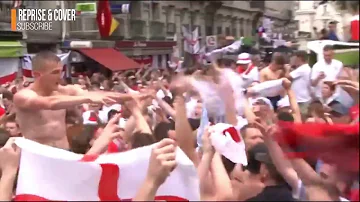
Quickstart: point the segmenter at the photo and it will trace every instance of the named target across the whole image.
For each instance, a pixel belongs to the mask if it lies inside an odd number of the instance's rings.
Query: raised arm
[[[292,188],[293,192],[297,192],[299,179],[296,172],[293,168],[291,162],[285,157],[283,152],[282,150],[276,141],[274,141],[273,137],[276,132],[276,127],[274,126],[270,126],[269,128],[265,129],[264,127],[260,126],[260,131],[261,129],[263,136],[264,134],[264,141],[268,148],[272,161],[273,161],[276,168],[286,181]]]
[[[7,142],[4,147],[0,149],[0,169],[1,173],[0,186],[0,201],[10,201],[12,200],[13,190],[17,174],[18,166],[19,168],[20,154],[20,148],[17,147],[14,142],[15,142],[15,138],[10,138]]]
[[[26,89],[23,90],[15,94],[14,99],[14,103],[16,107],[24,109],[41,110],[41,109],[46,110],[56,110],[69,108],[85,103],[89,103],[93,101],[90,97],[86,96],[76,96],[62,95],[46,96],[41,96],[30,90]]]
[[[184,152],[193,162],[197,167],[198,161],[195,149],[196,136],[193,133],[190,125],[187,119],[186,112],[185,101],[183,96],[181,95],[176,95],[174,103],[176,114],[175,126],[176,138],[180,148],[184,151]]]
[[[295,93],[292,91],[291,86],[291,81],[285,78],[283,80],[283,86],[289,99],[290,105],[292,112],[292,114],[294,118],[295,123],[301,123],[302,121],[300,110],[297,102]]]

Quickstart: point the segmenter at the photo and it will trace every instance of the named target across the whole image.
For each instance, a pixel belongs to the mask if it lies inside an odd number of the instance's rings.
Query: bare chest
[[[269,69],[267,69],[266,73],[265,71],[266,75],[265,73],[266,77],[266,80],[270,81],[271,80],[275,80],[280,79],[283,73],[283,71],[281,70],[273,71]]]
[[[28,111],[21,111],[23,110],[17,111],[17,117],[19,124],[23,125],[27,125],[29,124],[25,124],[25,122],[34,124],[35,123],[42,125],[47,123],[56,121],[63,122],[65,121],[66,110],[64,109],[60,110],[48,110]]]

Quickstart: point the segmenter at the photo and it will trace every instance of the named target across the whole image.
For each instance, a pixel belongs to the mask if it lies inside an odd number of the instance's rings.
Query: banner
[[[90,156],[82,155],[44,145],[22,138],[18,138],[15,143],[22,149],[15,200],[18,201],[40,200],[67,201],[98,201],[109,200],[113,201],[130,200],[136,195],[146,176],[152,147],[156,144],[120,153],[107,154],[98,156]],[[177,166],[164,183],[161,185],[156,194],[155,200],[177,201],[197,201],[200,199],[199,186],[199,180],[197,175],[197,171],[193,164],[183,152],[178,147],[176,155]]]
[[[200,43],[198,39],[199,37],[199,33],[198,26],[192,33],[184,26],[182,26],[182,31],[184,39],[184,51],[189,53],[192,54],[197,54],[200,50]]]
[[[0,84],[4,84],[10,82],[11,82],[16,79],[18,70],[19,68],[20,58],[0,58]]]
[[[28,79],[33,79],[32,64],[32,58],[36,55],[34,54],[26,54],[22,59],[22,71],[23,77],[27,78]],[[71,77],[70,76],[70,72],[69,56],[71,52],[67,52],[69,53],[59,54],[56,55],[60,58],[63,65],[63,69],[62,71],[61,78]]]
[[[112,16],[110,8],[109,1],[107,0],[100,0],[102,1],[98,1],[98,5],[97,16],[96,18],[99,30],[100,36],[103,37],[107,37],[111,35],[115,30],[118,26],[119,24]]]

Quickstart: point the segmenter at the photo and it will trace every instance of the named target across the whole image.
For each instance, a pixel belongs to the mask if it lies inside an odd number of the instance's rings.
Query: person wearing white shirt
[[[291,62],[295,69],[289,73],[289,80],[292,81],[291,90],[295,93],[298,104],[302,115],[306,115],[308,107],[311,100],[310,83],[311,68],[310,67],[307,63],[307,53],[304,51],[297,51],[292,58]]]
[[[259,81],[259,72],[258,65],[260,64],[261,58],[259,54],[252,54],[254,55],[250,55],[251,62],[248,66],[247,68],[241,75],[244,80],[244,86],[245,88],[249,86],[250,84],[254,82]]]
[[[314,65],[312,69],[311,78],[311,86],[314,87],[316,97],[319,98],[321,97],[321,91],[322,83],[325,81],[335,81],[340,73],[343,67],[343,63],[342,62],[335,59],[333,59],[334,55],[334,51],[332,46],[330,45],[326,45],[323,50],[323,53],[324,59],[320,60],[316,63]]]
[[[324,59],[319,61],[313,66],[311,76],[311,85],[314,89],[316,98],[321,98],[321,93],[322,85],[324,81],[329,81],[331,82],[337,80],[343,68],[343,64],[341,61],[334,59],[334,48],[330,45],[326,45],[323,50]],[[348,108],[353,105],[353,99],[345,91],[338,87],[336,88],[334,96],[338,97],[338,101]]]

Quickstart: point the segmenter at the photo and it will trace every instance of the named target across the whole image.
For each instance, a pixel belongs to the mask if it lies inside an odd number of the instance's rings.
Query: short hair
[[[35,71],[41,70],[40,71],[44,69],[44,63],[57,63],[61,62],[60,58],[54,53],[50,51],[42,51],[37,54],[36,54],[32,60],[32,69]]]
[[[98,82],[93,82],[95,81],[91,82],[91,87],[89,88],[93,89],[96,88],[100,88],[101,86],[102,85]]]
[[[277,115],[277,119],[281,121],[292,122],[294,122],[294,118],[291,113],[287,112],[279,112]]]
[[[334,25],[338,24],[337,23],[336,21],[332,21],[330,22],[329,23],[329,24]]]
[[[304,62],[308,60],[308,55],[306,51],[295,51],[293,55],[297,57],[298,58],[299,58]]]
[[[334,47],[331,45],[325,45],[323,49],[324,53],[326,51],[334,50]]]
[[[284,65],[286,62],[284,55],[281,53],[279,53],[277,52],[273,54],[272,58],[272,62],[273,62],[278,65]]]
[[[139,132],[135,132],[131,137],[131,139],[130,140],[132,149],[135,149],[141,147],[147,146],[155,143],[156,141],[153,135],[148,133]]]

